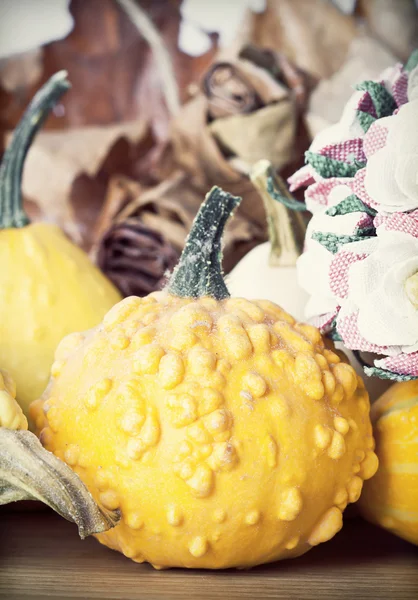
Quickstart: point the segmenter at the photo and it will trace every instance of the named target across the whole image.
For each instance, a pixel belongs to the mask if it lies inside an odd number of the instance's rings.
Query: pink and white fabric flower
[[[401,107],[397,113],[392,116],[376,120],[370,127],[365,136],[363,147],[367,162],[365,167],[357,172],[354,179],[353,190],[363,202],[382,212],[408,211],[418,208],[418,135],[414,135],[414,130],[418,121],[418,98]]]
[[[308,225],[306,234],[304,251],[297,263],[299,284],[311,295],[305,309],[306,318],[314,320],[316,325],[323,329],[333,321],[339,309],[339,300],[331,288],[330,269],[334,254],[329,250],[334,238],[338,248],[338,239],[342,237],[347,241],[359,239],[359,232],[366,231],[373,227],[373,219],[369,214],[361,210],[334,215],[337,207],[352,198],[352,193],[350,188],[344,185],[336,185],[327,197],[327,202],[322,211],[315,212]],[[328,237],[328,244],[324,243],[324,234]]]
[[[340,121],[317,136],[306,155],[307,164],[290,178],[290,190],[304,186],[306,207],[313,215],[307,230],[304,252],[298,262],[299,284],[311,294],[306,310],[306,317],[334,339],[340,339],[349,350],[376,354],[373,367],[365,367],[365,373],[396,380],[418,378],[418,128],[418,50],[408,62],[407,66],[397,65],[383,73],[379,82],[365,82],[359,86],[346,107]]]
[[[334,256],[329,269],[330,277],[330,285],[341,307],[336,317],[336,328],[344,343],[348,348],[382,355],[388,357],[375,360],[375,367],[392,370],[402,375],[418,376],[418,237],[408,234],[407,229],[418,228],[418,221],[407,225],[402,229],[390,220],[377,229],[377,237],[366,240],[347,244]]]

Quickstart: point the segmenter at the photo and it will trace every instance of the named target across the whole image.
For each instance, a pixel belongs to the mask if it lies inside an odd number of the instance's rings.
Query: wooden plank
[[[127,600],[228,599],[266,599],[307,600],[324,598],[374,600],[407,600],[418,599],[418,553],[417,548],[381,530],[359,520],[347,520],[342,532],[331,541],[318,547],[299,559],[280,562],[246,571],[191,571],[176,569],[156,572],[148,565],[137,565],[119,554],[100,545],[93,539],[79,540],[75,526],[47,511],[27,512],[8,511],[3,509],[0,514],[0,597],[10,600],[39,599]]]

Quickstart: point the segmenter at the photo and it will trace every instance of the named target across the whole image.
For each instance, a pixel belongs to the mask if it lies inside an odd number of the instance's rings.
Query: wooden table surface
[[[0,597],[9,600],[84,599],[156,600],[203,599],[252,599],[321,600],[325,598],[372,600],[418,600],[418,548],[357,519],[348,520],[342,531],[332,541],[321,545],[302,557],[256,568],[248,571],[190,571],[178,569],[157,572],[148,565],[139,565],[89,539],[82,541],[78,538],[76,527],[48,511],[26,512],[7,511],[5,506],[0,512]]]

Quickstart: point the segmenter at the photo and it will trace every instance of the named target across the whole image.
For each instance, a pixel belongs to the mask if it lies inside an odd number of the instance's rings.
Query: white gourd
[[[306,218],[301,213],[292,211],[278,201],[272,198],[268,191],[267,179],[274,173],[268,160],[260,160],[253,168],[250,174],[251,179],[263,200],[266,213],[269,236],[269,241],[256,247],[243,257],[227,278],[227,284],[232,296],[250,299],[264,298],[276,303],[299,321],[305,321],[304,308],[309,296],[298,284],[297,277],[296,262],[302,250],[306,229]],[[285,183],[276,174],[274,178],[276,186],[284,196],[290,197]]]
[[[252,300],[259,298],[267,299],[276,303],[299,321],[305,321],[304,310],[309,295],[298,285],[296,266],[272,266],[269,261],[271,253],[271,243],[268,241],[256,247],[244,256],[229,275],[226,280],[229,291],[233,297],[242,297]]]

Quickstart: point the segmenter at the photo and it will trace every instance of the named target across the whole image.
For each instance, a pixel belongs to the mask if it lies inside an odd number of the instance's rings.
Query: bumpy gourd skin
[[[121,523],[109,532],[97,536],[101,543],[120,551],[137,562],[148,561],[157,567],[245,567],[298,555],[331,538],[342,527],[342,512],[348,503],[359,499],[364,479],[371,477],[377,469],[369,412],[369,399],[361,378],[331,350],[326,349],[317,328],[295,322],[293,318],[269,301],[186,299],[158,293],[142,299],[129,297],[114,307],[96,330],[67,337],[57,349],[52,381],[42,399],[32,405],[31,412],[44,445],[74,468],[101,505],[122,510]]]
[[[91,262],[85,253],[68,240],[57,226],[39,223],[16,229],[11,228],[0,231],[0,289],[0,364],[9,371],[17,385],[19,402],[24,411],[28,411],[29,403],[40,396],[47,384],[56,346],[65,335],[97,325],[109,309],[121,299],[119,293]]]
[[[4,427],[8,429],[17,430],[27,430],[28,426],[27,420],[21,408],[16,400],[16,385],[8,373],[2,369],[0,369],[0,427]]]
[[[372,407],[371,414],[376,442],[376,450],[379,457],[379,468],[374,478],[365,487],[360,506],[362,512],[366,518],[418,546],[418,380],[394,384]]]

